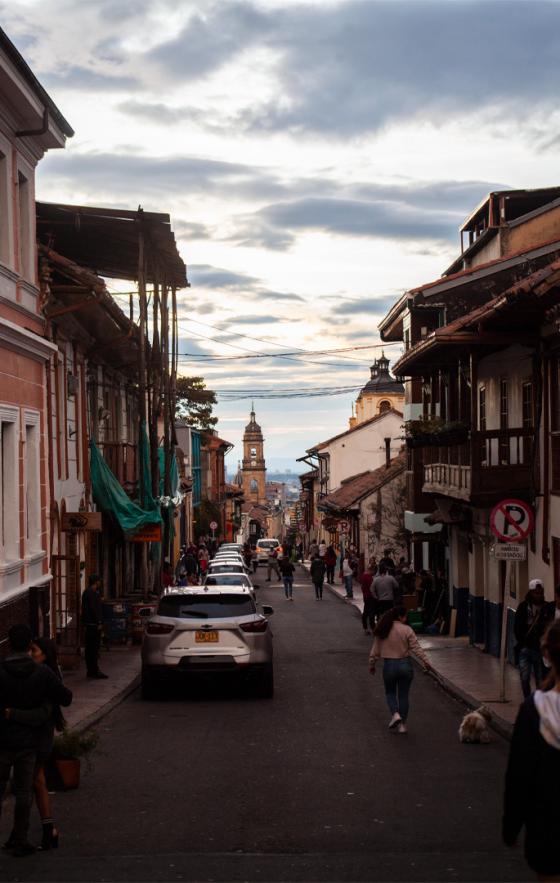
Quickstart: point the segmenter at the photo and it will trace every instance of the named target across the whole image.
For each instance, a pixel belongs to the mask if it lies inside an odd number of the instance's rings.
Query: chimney
[[[391,438],[386,436],[384,439],[385,444],[386,464],[386,469],[389,469],[391,464],[391,450],[390,452]]]

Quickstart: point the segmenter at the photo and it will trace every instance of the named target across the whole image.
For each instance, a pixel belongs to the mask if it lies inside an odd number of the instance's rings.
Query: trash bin
[[[132,642],[136,644],[141,643],[148,619],[154,615],[157,609],[157,603],[152,603],[138,602],[131,605],[130,617]]]
[[[128,604],[123,600],[103,602],[103,622],[104,634],[106,643],[126,643],[128,639]]]
[[[423,632],[423,609],[418,609],[416,610],[409,610],[407,616],[408,623],[415,632]]]

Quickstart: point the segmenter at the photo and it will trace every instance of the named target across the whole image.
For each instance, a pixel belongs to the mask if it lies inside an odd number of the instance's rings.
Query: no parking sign
[[[506,499],[497,504],[492,511],[490,517],[490,528],[492,532],[500,541],[510,543],[517,543],[525,539],[532,533],[534,525],[534,516],[532,507],[523,501],[516,499]]]

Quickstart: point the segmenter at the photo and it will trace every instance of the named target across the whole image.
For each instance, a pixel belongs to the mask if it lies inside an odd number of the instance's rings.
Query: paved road
[[[261,589],[262,599],[275,607],[276,697],[268,702],[214,688],[209,694],[172,695],[154,703],[143,703],[136,693],[100,724],[103,750],[77,792],[57,796],[56,813],[62,832],[59,852],[22,860],[2,859],[4,880],[117,881],[407,881],[528,880],[521,855],[502,849],[499,836],[500,803],[507,746],[497,736],[490,746],[460,746],[456,733],[463,709],[419,672],[413,687],[409,735],[390,734],[380,678],[367,674],[368,644],[355,611],[326,591],[323,602],[315,602],[307,576],[300,570],[291,604],[276,585]]]

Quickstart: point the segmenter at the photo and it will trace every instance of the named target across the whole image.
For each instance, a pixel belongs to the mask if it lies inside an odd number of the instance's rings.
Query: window
[[[522,386],[522,422],[523,428],[533,428],[533,382],[525,382]]]
[[[254,479],[252,479],[250,483],[250,493],[254,493],[258,492],[258,482]]]
[[[391,405],[390,401],[386,400],[382,400],[379,405],[379,414],[384,413],[390,410],[391,410]]]
[[[42,549],[41,534],[41,509],[39,463],[39,414],[34,412],[25,412],[25,469],[24,473],[25,537],[26,553],[37,551]]]
[[[251,615],[256,613],[256,607],[250,595],[246,594],[225,594],[221,593],[216,595],[170,595],[163,598],[160,602],[157,615],[177,618],[210,619],[217,619]]]
[[[509,409],[508,396],[508,381],[505,379],[500,379],[500,429],[505,435],[500,438],[499,447],[499,461],[501,465],[508,465],[510,456],[510,446],[509,439],[506,433],[509,426],[508,407]]]
[[[18,560],[20,556],[19,543],[19,491],[18,446],[18,409],[7,406],[0,406],[0,459],[1,495],[1,533],[2,557],[4,561]]]
[[[31,254],[31,244],[32,240],[30,206],[30,187],[28,178],[18,170],[18,229],[19,251],[19,269],[20,275],[27,279],[32,279]]]
[[[256,458],[257,454],[256,447],[251,447],[250,450],[250,455],[252,458]]]

